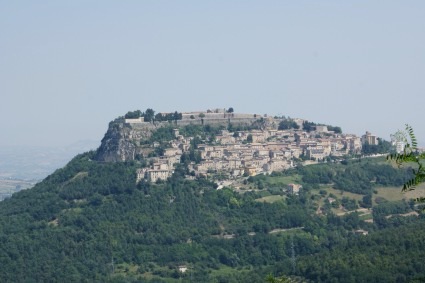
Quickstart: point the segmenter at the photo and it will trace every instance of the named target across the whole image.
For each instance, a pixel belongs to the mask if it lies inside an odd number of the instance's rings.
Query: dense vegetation
[[[293,129],[297,130],[301,128],[300,127],[295,121],[295,120],[289,117],[282,117],[282,121],[279,123],[278,128],[280,130],[284,130]],[[302,130],[309,132],[310,132],[316,129],[316,126],[320,126],[324,124],[317,124],[313,122],[305,121],[304,121],[302,125]],[[332,131],[338,134],[342,133],[342,129],[340,127],[336,126],[326,125],[328,130],[328,131]]]
[[[149,108],[144,112],[140,111],[141,110],[130,111],[125,114],[124,118],[129,119],[136,119],[142,117],[143,117],[144,122],[149,122],[156,121],[158,122],[167,121],[171,122],[172,121],[182,120],[182,113],[180,113],[176,111],[173,113],[157,113],[155,116],[155,112],[153,109]]]
[[[363,144],[362,147],[362,153],[366,155],[377,154],[385,154],[389,152],[392,148],[391,143],[380,138],[378,138],[378,143],[377,145],[373,145],[368,143]]]
[[[403,282],[424,276],[425,264],[422,260],[425,235],[419,232],[425,228],[425,220],[421,217],[384,216],[411,211],[412,205],[403,201],[397,203],[385,202],[375,207],[373,217],[376,223],[365,223],[357,212],[338,217],[330,211],[323,215],[316,215],[315,195],[322,185],[336,183],[344,176],[356,187],[367,181],[374,184],[397,184],[404,174],[378,163],[369,162],[311,166],[285,173],[289,179],[293,173],[299,175],[306,189],[301,191],[299,196],[291,195],[274,202],[258,202],[259,198],[272,194],[282,195],[285,184],[270,185],[275,178],[281,178],[282,174],[251,178],[247,184],[263,184],[265,188],[240,194],[228,189],[216,190],[214,184],[204,179],[189,181],[184,179],[185,167],[180,165],[171,179],[157,184],[136,183],[135,171],[139,163],[98,163],[92,160],[94,153],[90,152],[76,157],[63,169],[58,170],[32,189],[17,193],[11,198],[0,203],[0,236],[2,244],[0,250],[0,282],[237,282],[264,282],[267,273],[293,275],[317,282]],[[366,229],[370,234],[364,237],[353,232],[358,229]],[[178,266],[186,266],[190,270],[185,273],[178,272]]]
[[[329,184],[333,183],[335,189],[361,194],[366,194],[370,193],[372,188],[377,185],[388,186],[400,186],[413,175],[410,170],[398,170],[388,164],[379,164],[372,162],[364,161],[362,162],[352,162],[348,165],[325,164],[317,166],[312,166],[300,167],[298,170],[302,176],[302,181],[307,184],[317,187],[318,184]]]
[[[288,119],[283,119],[279,124],[278,129],[281,130],[294,129],[298,129],[300,128],[298,124],[292,119],[290,118],[286,118]]]

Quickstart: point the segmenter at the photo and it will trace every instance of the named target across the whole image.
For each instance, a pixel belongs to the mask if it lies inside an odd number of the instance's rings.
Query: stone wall
[[[227,126],[230,122],[234,125],[250,125],[259,119],[259,117],[254,119],[253,115],[249,115],[251,117],[247,117],[248,115],[243,115],[243,116],[224,118],[206,118],[200,119],[202,118],[189,119],[177,120],[177,124],[175,121],[169,122],[163,122],[149,123],[145,122],[139,123],[132,123],[128,125],[133,129],[139,131],[151,131],[162,127],[171,126],[175,125],[176,127],[180,127],[188,125],[220,125]]]
[[[218,118],[212,119],[213,118],[206,119],[204,118],[202,124],[202,119],[180,120],[177,121],[177,125],[179,126],[194,125],[215,125],[213,126],[221,125],[226,126],[230,123],[234,125],[250,125],[258,119],[254,118],[225,118],[227,119],[222,118]]]

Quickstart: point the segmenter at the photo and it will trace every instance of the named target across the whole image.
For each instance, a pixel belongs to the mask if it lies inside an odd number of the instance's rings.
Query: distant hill
[[[62,167],[76,155],[79,153],[98,148],[100,143],[96,141],[88,141],[81,141],[67,146],[61,147],[24,146],[6,146],[0,147],[0,179],[6,179],[37,180],[41,180],[58,168]]]

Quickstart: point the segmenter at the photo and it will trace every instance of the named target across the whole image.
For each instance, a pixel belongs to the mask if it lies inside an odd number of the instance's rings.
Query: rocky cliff
[[[125,161],[134,159],[135,151],[136,146],[127,138],[130,130],[127,126],[126,128],[124,123],[119,123],[111,122],[107,131],[103,139],[102,140],[101,145],[97,151],[96,158],[98,161],[109,162]]]
[[[140,153],[140,141],[148,139],[157,128],[162,127],[167,124],[159,123],[155,124],[149,123],[131,124],[125,123],[125,119],[117,119],[110,123],[107,131],[101,142],[101,146],[97,149],[96,160],[103,162],[118,162],[134,160],[137,154]]]

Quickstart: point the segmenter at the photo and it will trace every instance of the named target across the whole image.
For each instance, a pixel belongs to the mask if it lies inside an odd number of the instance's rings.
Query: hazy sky
[[[152,108],[157,111],[200,110],[216,107],[232,107],[238,112],[265,113],[304,118],[312,121],[341,126],[344,132],[361,134],[368,130],[386,139],[407,122],[414,127],[421,144],[425,143],[425,1],[362,1],[358,0],[346,1],[282,1],[228,1],[89,1],[14,1],[0,0],[0,145],[45,145],[56,146],[82,140],[101,140],[110,121],[130,110]]]

